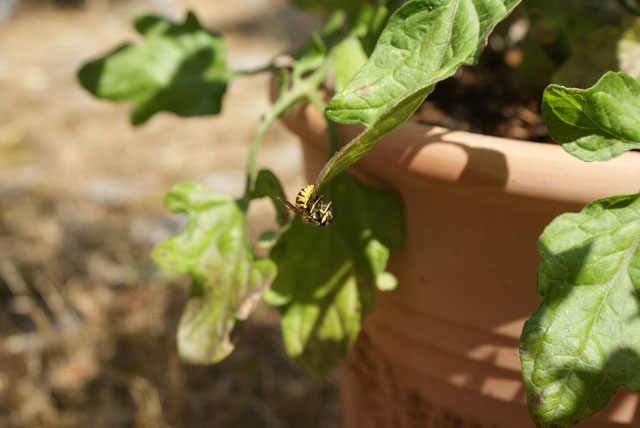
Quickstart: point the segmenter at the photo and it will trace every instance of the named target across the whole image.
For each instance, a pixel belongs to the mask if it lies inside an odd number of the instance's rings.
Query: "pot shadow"
[[[459,345],[451,349],[443,342],[428,342],[429,353],[422,356],[422,364],[430,365],[430,369],[422,369],[418,366],[410,366],[412,358],[405,365],[402,355],[391,358],[386,355],[393,352],[383,337],[389,335],[402,336],[407,334],[399,331],[380,332],[380,327],[388,327],[377,320],[369,335],[367,327],[358,340],[345,365],[363,398],[362,406],[370,408],[376,394],[381,394],[388,400],[394,400],[393,404],[380,404],[397,418],[401,417],[408,402],[417,397],[425,402],[418,407],[435,412],[430,418],[447,419],[456,409],[439,409],[420,392],[418,388],[397,382],[399,378],[415,377],[417,382],[432,382],[432,388],[443,387],[461,388],[461,397],[468,393],[483,394],[494,385],[506,384],[498,400],[508,403],[523,403],[527,398],[534,411],[548,398],[526,390],[519,373],[512,368],[505,368],[505,352],[495,348],[516,348],[516,340],[496,334],[482,342],[471,343],[469,339],[461,336],[450,339]],[[577,404],[568,403],[569,410],[586,413],[602,411],[598,422],[591,417],[586,419],[591,426],[619,427],[640,425],[640,407],[629,396],[608,400],[618,390],[627,388],[640,392],[640,356],[637,350],[637,331],[633,331],[630,323],[637,323],[640,316],[640,299],[634,290],[629,290],[629,301],[612,296],[609,312],[619,313],[619,322],[614,326],[596,325],[590,337],[611,337],[612,331],[619,335],[618,343],[609,344],[609,351],[602,357],[603,364],[586,364],[580,359],[556,358],[551,366],[538,368],[539,373],[547,379],[561,378],[569,373],[589,388],[582,399],[572,401],[584,407],[579,409]],[[539,252],[545,256],[538,270],[538,285],[544,300],[528,321],[523,334],[546,334],[550,311],[562,311],[566,308],[587,308],[586,294],[592,297],[598,286],[606,288],[606,280],[601,284],[592,284],[593,279],[584,268],[594,257],[592,244],[587,242],[564,251],[554,251],[541,243]],[[584,336],[584,330],[575,331],[585,320],[585,316],[555,317],[552,326],[557,338],[566,336],[566,342],[554,345],[564,347],[569,355],[575,348],[574,342]],[[544,338],[536,339],[536,356],[551,347]],[[479,357],[476,353],[487,345],[495,349]],[[533,346],[519,348],[522,355],[534,351]],[[603,421],[614,414],[623,422]],[[462,372],[459,368],[475,365],[477,369]],[[396,419],[390,419],[387,426],[398,426]],[[429,334],[425,333],[424,338],[418,339],[421,343],[427,341]],[[380,344],[373,340],[374,336],[384,339]],[[463,421],[469,426],[476,426],[474,421]],[[390,340],[398,347],[403,343]],[[578,394],[579,390],[566,392]],[[570,298],[574,303],[568,306]],[[577,355],[587,355],[580,351]]]
[[[626,385],[636,391],[640,390],[640,354],[630,346],[638,340],[631,325],[626,330],[619,327],[637,321],[640,314],[640,300],[634,289],[630,291],[630,297],[622,302],[605,300],[610,294],[607,285],[613,281],[611,287],[623,286],[616,281],[617,272],[612,272],[610,277],[593,284],[593,277],[584,271],[584,267],[589,261],[593,243],[589,242],[558,253],[539,242],[539,252],[544,257],[538,268],[538,292],[544,299],[523,327],[519,352],[523,356],[532,351],[526,345],[526,340],[532,338],[536,349],[536,379],[556,379],[566,378],[572,374],[585,385],[588,393],[582,400],[584,404],[579,410],[574,403],[563,406],[575,412],[585,412],[587,408],[594,413],[605,408],[609,401],[606,397],[611,396],[619,389]],[[569,358],[554,358],[554,366],[539,367],[538,360],[546,348],[567,346],[572,349],[576,340],[584,340],[584,334],[611,339],[612,327],[603,324],[597,331],[598,316],[605,304],[620,318],[614,328],[619,339],[614,351],[604,357],[604,364],[600,366],[592,362],[579,364],[581,357]],[[558,313],[579,309],[597,311],[593,318],[582,316],[554,316]],[[527,391],[527,401],[533,409],[544,404],[544,397],[538,393]],[[553,330],[566,336],[565,343],[558,343],[557,335],[552,346],[547,335]],[[595,346],[583,345],[578,355],[584,355],[594,346],[601,350],[601,341],[595,338]],[[584,322],[590,323],[592,327],[588,332],[579,331],[572,335],[574,328]],[[640,410],[636,404],[631,422],[640,423]],[[597,308],[593,305],[586,299],[598,300]],[[578,395],[582,392],[574,389],[568,393]],[[574,424],[578,421],[566,421]],[[598,288],[602,289],[599,296]]]
[[[454,183],[465,183],[473,182],[475,186],[484,185],[488,187],[504,189],[508,181],[509,171],[505,155],[499,151],[490,149],[472,147],[462,143],[445,141],[446,135],[453,131],[444,130],[430,135],[419,143],[408,145],[401,155],[401,165],[407,167],[426,145],[437,143],[443,143],[456,146],[465,151],[468,158],[463,170]],[[450,379],[455,378],[466,387],[475,391],[483,391],[492,381],[507,380],[513,385],[519,381],[521,386],[510,387],[506,395],[511,397],[510,402],[524,402],[526,397],[525,387],[519,376],[515,375],[513,369],[503,369],[505,353],[495,350],[473,358],[473,364],[477,363],[481,369],[473,373],[464,373],[464,382],[459,381],[461,373],[443,366],[442,378]],[[546,307],[553,307],[569,296],[577,286],[569,286],[565,289],[566,284],[573,283],[578,279],[591,252],[590,244],[575,247],[567,251],[553,255],[556,264],[566,265],[565,276],[549,286],[545,301]],[[634,350],[622,343],[617,349],[605,358],[605,363],[601,369],[576,371],[576,376],[590,384],[602,378],[615,367],[619,367],[622,362],[634,367],[637,373],[640,359]],[[517,342],[512,339],[501,341],[498,334],[489,341],[462,346],[460,357],[469,361],[468,355],[484,346],[516,348]],[[631,412],[633,424],[640,422],[640,410],[636,408]],[[495,326],[512,324],[517,321],[514,317],[497,322]],[[638,296],[634,294],[633,298],[637,308],[635,316],[640,316],[640,308]],[[483,374],[482,365],[491,365],[491,374]],[[543,319],[545,307],[541,306],[537,312]],[[542,254],[551,254],[549,248],[540,248]],[[437,349],[449,354],[450,350]],[[464,343],[464,337],[459,337],[459,341]],[[615,408],[604,410],[607,414]],[[627,371],[632,370],[628,367],[620,370]],[[562,365],[555,370],[563,370]]]
[[[579,331],[572,336],[576,326],[586,322],[595,322],[583,316],[556,316],[550,312],[574,311],[578,308],[587,308],[589,304],[584,298],[595,298],[595,287],[602,287],[603,300],[608,296],[605,285],[614,278],[594,284],[590,275],[583,272],[592,251],[592,244],[588,242],[556,254],[546,245],[539,243],[539,252],[544,257],[538,268],[537,292],[543,296],[543,300],[524,325],[520,343],[519,354],[524,357],[529,351],[525,341],[533,336],[536,349],[536,384],[545,379],[561,379],[573,374],[588,390],[581,400],[582,408],[576,408],[577,404],[568,403],[563,406],[568,412],[591,412],[591,416],[602,410],[612,414],[617,408],[606,409],[610,399],[619,389],[626,387],[633,391],[640,391],[640,354],[630,346],[638,339],[631,327],[624,331],[615,328],[620,341],[612,352],[604,357],[604,365],[579,363],[581,358],[554,358],[553,362],[541,369],[539,359],[546,348],[575,347],[574,340],[584,340],[584,334],[591,336],[610,337],[611,327],[601,325],[600,331],[591,330],[586,333]],[[619,324],[634,322],[640,317],[640,299],[633,289],[622,307],[615,307],[616,301],[607,303],[620,318]],[[538,393],[526,390],[523,384],[514,400],[526,399],[533,411],[544,404],[545,397]],[[632,411],[628,425],[640,424],[640,409],[637,404]],[[555,345],[546,335],[553,329],[556,333]],[[567,338],[565,343],[557,343],[559,331]],[[585,355],[589,346],[585,344],[577,355]],[[579,421],[558,421],[562,427],[564,423],[575,424]],[[578,396],[581,392],[575,389],[567,392]],[[496,365],[495,355],[486,361]],[[476,379],[476,387],[484,380]],[[600,340],[594,346],[601,347]],[[627,307],[628,302],[633,302],[631,307]],[[606,304],[604,300],[597,306]],[[568,356],[571,351],[567,349]]]
[[[409,145],[402,153],[399,164],[401,168],[407,168],[421,151],[426,146],[437,143],[441,143],[457,147],[463,150],[467,156],[467,161],[463,170],[455,181],[462,184],[471,183],[481,186],[490,186],[496,188],[505,188],[509,177],[509,171],[505,155],[499,151],[491,149],[473,147],[463,143],[451,141],[446,141],[444,137],[454,131],[451,130],[444,130],[430,135],[421,142]]]
[[[382,426],[450,426],[485,427],[471,416],[462,414],[454,407],[444,407],[424,396],[420,387],[406,386],[407,370],[386,356],[386,352],[380,349],[365,331],[358,339],[356,345],[343,364],[351,378],[350,392],[355,390],[355,407],[363,408],[364,412],[375,413],[378,406],[381,410],[374,418]],[[581,401],[576,400],[565,405],[566,412],[591,413],[584,421],[592,427],[608,428],[637,426],[640,421],[640,415],[637,403],[601,398],[613,396],[617,390],[627,387],[637,391],[640,386],[640,378],[637,374],[640,358],[636,351],[627,347],[620,347],[605,357],[605,362],[601,370],[589,370],[584,363],[567,369],[566,364],[545,369],[544,376],[560,378],[570,370],[576,378],[590,386],[598,385]],[[534,412],[544,403],[545,397],[533,392],[528,394],[520,377],[514,378],[513,371],[493,368],[491,375],[475,375],[466,373],[466,382],[447,386],[460,389],[459,394],[461,401],[471,393],[484,395],[489,399],[496,399],[490,388],[491,382],[509,380],[522,383],[510,400],[503,400],[509,403],[522,404],[527,398]],[[428,379],[429,375],[410,372],[409,376],[421,383],[429,382],[431,386],[425,387],[439,390],[443,387],[441,377],[460,379],[460,372],[438,367],[439,377]],[[609,374],[615,369],[619,371],[636,372],[636,377],[621,382]],[[398,421],[410,414],[420,414],[421,425],[415,422],[400,425]],[[604,421],[618,410],[622,412],[616,416],[617,421]],[[597,421],[592,419],[599,411],[603,413]],[[578,420],[566,425],[559,421],[559,426],[573,426]],[[494,356],[488,355],[486,361],[491,362]],[[526,415],[526,409],[522,406],[522,412]],[[460,425],[449,425],[454,421]],[[484,361],[476,361],[480,366]],[[483,373],[481,368],[475,373]]]
[[[564,311],[588,306],[583,297],[596,297],[591,294],[595,287],[606,288],[606,284],[613,279],[596,284],[588,283],[590,277],[583,274],[585,264],[592,250],[591,244],[587,243],[556,254],[545,245],[540,244],[540,253],[545,256],[538,269],[538,291],[543,297],[543,301],[524,326],[521,341],[520,354],[524,356],[530,351],[524,342],[530,337],[539,336],[535,343],[537,348],[536,365],[538,360],[550,341],[545,337],[550,330],[561,331],[570,338],[566,342],[571,343],[571,334],[576,325],[583,324],[574,317],[556,317],[548,311]],[[616,332],[622,340],[604,359],[604,364],[578,364],[580,357],[572,358],[555,358],[553,366],[539,367],[535,375],[537,379],[561,379],[573,374],[582,384],[587,385],[588,394],[576,402],[583,402],[581,409],[574,403],[565,404],[568,413],[574,412],[578,413],[583,412],[594,414],[605,408],[609,401],[606,397],[613,396],[616,391],[626,385],[636,391],[640,389],[640,354],[629,346],[638,340],[633,331],[629,330]],[[612,308],[621,318],[621,323],[636,321],[640,314],[640,301],[635,291],[630,291],[629,301],[636,303],[632,308]],[[533,411],[544,404],[545,397],[540,393],[527,391],[527,400]],[[640,423],[640,410],[636,404],[629,425]],[[602,337],[609,335],[611,329],[604,325],[599,333],[591,331],[585,334],[592,336],[592,332]],[[590,288],[588,296],[574,294],[581,292],[582,287]],[[555,421],[561,425],[565,423],[575,424],[579,421]],[[584,340],[581,330],[573,339]],[[570,298],[577,302],[571,307],[566,306]],[[553,318],[553,322],[550,327],[545,321]],[[581,394],[575,388],[569,394]],[[606,290],[602,290],[604,300],[608,294]],[[578,356],[589,347],[584,345]],[[605,305],[603,300],[599,306]],[[607,305],[615,305],[615,301]],[[560,309],[563,305],[567,309]]]

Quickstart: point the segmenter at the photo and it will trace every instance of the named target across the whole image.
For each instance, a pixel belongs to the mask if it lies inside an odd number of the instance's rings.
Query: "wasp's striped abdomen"
[[[300,209],[306,211],[310,208],[309,203],[312,194],[314,189],[314,184],[308,184],[301,189],[298,193],[296,197],[296,206]]]

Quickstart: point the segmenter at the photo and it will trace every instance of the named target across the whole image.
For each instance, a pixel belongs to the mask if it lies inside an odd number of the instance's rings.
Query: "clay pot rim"
[[[515,195],[547,200],[584,204],[598,198],[620,194],[635,193],[640,189],[640,152],[628,152],[607,162],[584,162],[566,153],[559,145],[503,138],[447,129],[413,122],[407,122],[377,142],[371,151],[362,158],[352,167],[382,177],[396,187],[406,184],[438,186],[470,186],[474,194],[488,192],[505,196]],[[300,137],[304,144],[309,143],[321,150],[327,150],[328,144],[327,124],[323,114],[310,104],[293,109],[282,118],[287,127]],[[357,125],[338,125],[339,142],[344,145],[364,129]]]

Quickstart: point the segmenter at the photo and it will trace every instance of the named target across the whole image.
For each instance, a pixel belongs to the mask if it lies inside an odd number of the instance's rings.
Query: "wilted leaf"
[[[203,364],[214,363],[226,357],[234,349],[229,336],[237,319],[245,319],[264,291],[268,287],[276,273],[276,265],[269,259],[256,259],[249,246],[245,213],[237,201],[226,195],[214,192],[200,184],[187,182],[175,185],[166,196],[166,204],[169,210],[175,213],[186,213],[189,217],[189,223],[183,231],[159,244],[153,251],[153,257],[158,264],[179,273],[192,272],[191,294],[179,324],[178,337],[179,356],[189,362]]]
[[[307,225],[296,218],[271,252],[271,256],[278,265],[278,275],[264,297],[269,304],[281,306],[283,334],[287,352],[313,375],[322,376],[332,369],[338,360],[346,354],[356,338],[361,326],[362,317],[372,309],[374,301],[374,288],[389,289],[396,284],[390,273],[384,272],[390,249],[397,249],[402,245],[404,230],[404,215],[401,200],[394,192],[372,188],[343,173],[327,189],[324,195],[325,201],[334,201],[335,222],[327,228],[318,228]]]
[[[584,161],[604,161],[615,157],[629,150],[640,148],[640,86],[634,79],[622,72],[608,72],[592,87],[587,90],[567,88],[557,85],[550,85],[544,90],[542,109],[547,128],[552,136],[567,152]]]
[[[146,15],[135,19],[136,30],[145,38],[144,43],[123,45],[106,55],[84,65],[78,73],[81,84],[95,96],[112,100],[130,100],[133,104],[131,122],[135,125],[141,124],[160,111],[172,112],[181,116],[194,116],[220,113],[222,98],[232,74],[225,61],[225,45],[221,37],[202,28],[194,15],[189,12],[183,24],[176,24],[164,18]]]
[[[390,18],[378,41],[377,45],[368,61],[344,89],[331,100],[326,110],[327,116],[338,123],[359,123],[366,126],[367,130],[343,148],[323,169],[316,181],[316,188],[319,189],[332,178],[369,151],[378,139],[406,121],[432,90],[436,83],[454,74],[460,65],[476,63],[494,26],[508,15],[520,0],[410,0],[398,9]]]
[[[545,230],[539,240],[539,249],[542,259],[538,272],[538,290],[544,300],[524,326],[520,345],[523,376],[526,383],[529,411],[539,427],[569,427],[587,418],[605,406],[619,387],[626,384],[633,388],[637,387],[640,361],[640,194],[604,198],[590,203],[579,213],[564,214],[556,218]]]

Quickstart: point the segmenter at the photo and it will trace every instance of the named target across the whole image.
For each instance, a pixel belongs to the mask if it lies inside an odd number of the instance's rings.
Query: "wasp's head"
[[[331,207],[331,203],[327,204],[320,202],[316,208],[311,214],[312,219],[313,217],[314,224],[320,227],[325,227],[331,224],[334,220],[334,216]]]

